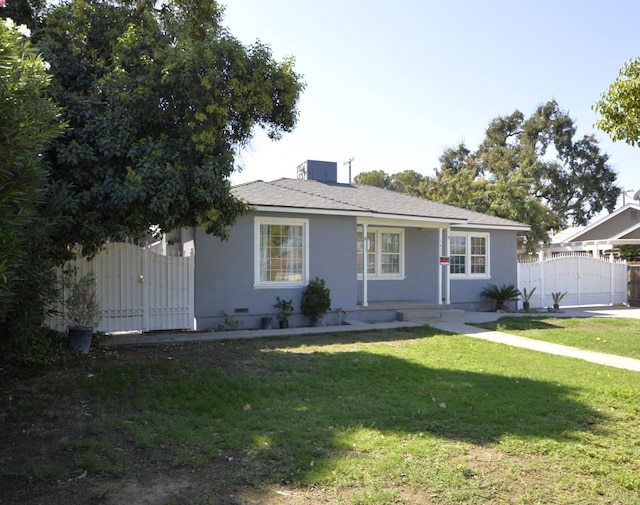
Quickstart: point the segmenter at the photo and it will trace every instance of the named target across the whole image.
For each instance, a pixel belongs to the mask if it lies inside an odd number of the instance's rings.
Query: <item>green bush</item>
[[[70,358],[73,354],[68,345],[68,337],[66,333],[58,332],[54,330],[42,327],[35,331],[29,336],[13,340],[8,344],[8,348],[5,355],[10,363],[24,366],[43,365],[66,360]]]
[[[320,319],[329,311],[331,306],[330,289],[326,288],[324,279],[316,278],[309,282],[302,295],[301,304],[301,310],[304,315],[312,318],[313,319]]]

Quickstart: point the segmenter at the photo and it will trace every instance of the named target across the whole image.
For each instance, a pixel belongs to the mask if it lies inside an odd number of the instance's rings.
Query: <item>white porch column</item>
[[[541,307],[544,307],[546,294],[545,293],[545,288],[544,259],[545,255],[543,251],[539,251],[538,254],[539,273],[540,285]]]
[[[440,306],[443,302],[443,267],[441,263],[440,264],[440,259],[443,255],[443,228],[439,227],[439,237],[438,260],[438,303]]]
[[[369,244],[367,232],[368,232],[368,225],[365,223],[363,223],[363,299],[362,306],[367,308],[368,304],[368,258]]]
[[[451,301],[450,296],[450,263],[443,266],[445,274],[446,297],[445,301],[446,305],[450,305]],[[444,244],[445,256],[450,259],[450,243],[449,236],[450,228],[446,228],[446,236]]]

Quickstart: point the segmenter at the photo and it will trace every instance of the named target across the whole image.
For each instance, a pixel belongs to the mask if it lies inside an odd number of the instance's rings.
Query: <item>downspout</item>
[[[369,249],[368,232],[368,225],[365,223],[363,223],[363,301],[362,306],[367,308],[368,304],[368,253]]]

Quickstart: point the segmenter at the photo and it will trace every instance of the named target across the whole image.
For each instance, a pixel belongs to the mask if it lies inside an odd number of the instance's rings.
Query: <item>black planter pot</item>
[[[69,345],[72,350],[84,354],[88,353],[91,345],[94,328],[92,327],[69,327],[68,331],[69,337]]]
[[[289,327],[289,323],[288,320],[279,320],[279,327],[282,329],[288,328]]]

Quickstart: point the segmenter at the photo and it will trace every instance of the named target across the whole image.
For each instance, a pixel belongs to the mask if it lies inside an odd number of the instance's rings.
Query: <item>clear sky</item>
[[[338,162],[338,181],[348,182],[347,160],[353,157],[352,174],[379,169],[391,174],[409,169],[431,176],[444,150],[463,142],[474,151],[478,146],[491,119],[519,110],[529,117],[538,105],[554,98],[573,119],[579,135],[594,134],[618,174],[618,183],[626,190],[640,191],[640,149],[613,142],[593,126],[597,118],[592,106],[615,79],[623,63],[640,55],[640,2],[636,0],[438,0],[365,1],[361,0],[220,0],[226,7],[224,23],[245,45],[259,40],[270,45],[275,58],[296,57],[296,70],[307,84],[299,103],[300,120],[296,129],[275,143],[260,133],[237,160],[242,170],[231,177],[234,184],[260,179],[295,178],[297,165],[308,159]]]

